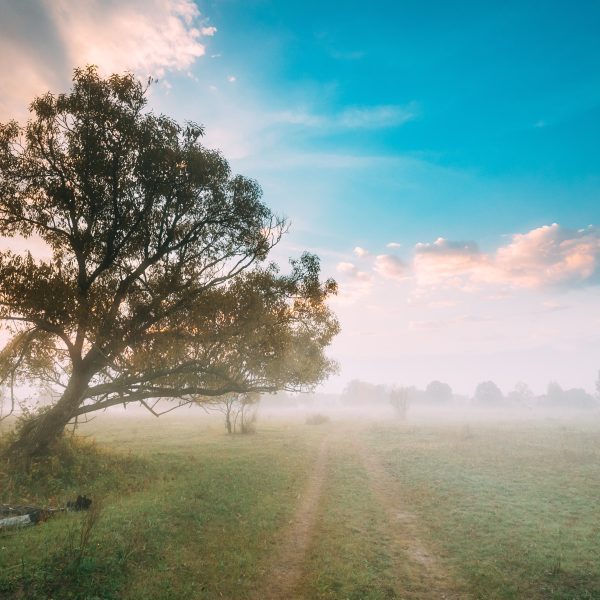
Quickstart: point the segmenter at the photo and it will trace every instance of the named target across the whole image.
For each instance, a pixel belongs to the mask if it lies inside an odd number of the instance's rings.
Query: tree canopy
[[[31,454],[44,450],[74,417],[121,403],[141,402],[150,409],[156,399],[167,398],[183,403],[230,393],[268,392],[280,389],[301,390],[326,378],[334,367],[323,351],[338,331],[338,324],[326,302],[337,289],[334,280],[321,281],[318,257],[306,253],[292,262],[289,274],[265,260],[288,226],[263,203],[258,183],[233,173],[220,152],[202,146],[203,127],[190,122],[183,125],[147,109],[147,86],[130,74],[101,77],[94,66],[75,70],[71,92],[59,95],[47,94],[32,101],[30,119],[24,127],[13,121],[0,126],[0,235],[41,240],[49,248],[49,258],[41,259],[7,250],[0,252],[0,317],[12,336],[0,355],[0,383],[40,378],[62,392],[50,408],[24,424],[12,449]]]

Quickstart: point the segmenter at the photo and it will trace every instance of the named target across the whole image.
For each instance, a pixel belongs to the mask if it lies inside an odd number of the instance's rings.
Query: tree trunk
[[[226,408],[226,416],[225,414],[226,420],[226,424],[227,432],[228,434],[232,434],[231,412],[231,408],[230,405],[227,405]]]
[[[67,423],[71,420],[82,401],[92,374],[93,373],[73,373],[68,385],[60,399],[48,410],[34,417],[23,425],[17,438],[8,449],[8,454],[16,458],[29,458],[46,453],[50,445],[61,436]]]

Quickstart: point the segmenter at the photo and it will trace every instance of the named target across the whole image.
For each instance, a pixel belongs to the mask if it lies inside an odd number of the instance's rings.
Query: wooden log
[[[20,527],[30,525],[32,525],[34,522],[29,514],[22,515],[16,516],[0,519],[0,529],[14,527]]]

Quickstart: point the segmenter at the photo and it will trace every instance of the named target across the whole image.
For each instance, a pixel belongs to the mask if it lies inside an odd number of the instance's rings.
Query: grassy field
[[[98,509],[85,514],[64,513],[33,528],[0,532],[0,598],[110,599],[179,598],[335,598],[348,599],[419,598],[600,598],[600,424],[552,421],[496,425],[442,425],[327,423],[321,425],[275,422],[263,424],[255,435],[225,436],[220,420],[181,413],[158,420],[102,416],[80,431],[91,438],[66,444],[61,457],[41,463],[28,475],[16,474],[0,464],[0,502],[27,502],[59,505],[81,492],[92,496]]]

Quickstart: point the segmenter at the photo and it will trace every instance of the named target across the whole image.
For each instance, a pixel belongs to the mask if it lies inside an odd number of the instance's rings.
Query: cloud
[[[424,331],[431,330],[437,330],[453,326],[461,326],[467,324],[477,324],[493,322],[496,319],[486,316],[481,316],[469,314],[464,314],[452,318],[441,320],[409,320],[408,325],[410,330],[420,330]]]
[[[373,277],[371,273],[365,271],[361,271],[356,265],[350,262],[341,262],[337,264],[337,270],[343,277],[339,287],[339,292],[336,298],[332,300],[333,305],[351,305],[368,295],[372,288],[373,282]]]
[[[317,128],[328,130],[379,129],[397,127],[418,117],[418,111],[416,105],[412,103],[406,106],[394,105],[388,105],[365,107],[352,107],[341,112],[328,115],[316,114],[303,110],[284,111],[273,114],[273,122],[282,123],[310,128]]]
[[[348,262],[340,262],[337,266],[337,270],[351,279],[358,281],[365,282],[371,282],[373,277],[369,273],[364,271],[360,271],[357,266],[352,263]]]
[[[525,234],[514,234],[510,244],[497,250],[496,262],[501,272],[506,274],[518,285],[524,287],[541,287],[545,285],[576,285],[597,282],[598,268],[600,256],[600,231],[592,226],[582,230],[564,229],[555,223],[532,230]]]
[[[396,242],[390,242],[386,244],[386,247],[394,249],[400,248],[402,246],[400,243]]]
[[[227,78],[227,81],[231,83],[233,83],[238,79],[235,76],[231,75],[230,74]]]
[[[393,105],[381,106],[362,108],[351,108],[342,112],[337,119],[340,125],[345,128],[358,129],[371,129],[392,127],[396,127],[416,118],[417,114],[416,107],[412,105],[404,107]]]
[[[200,15],[197,6],[190,0],[131,0],[121,1],[89,0],[85,2],[74,3],[67,0],[53,0],[46,5],[66,46],[73,65],[93,63],[110,72],[128,69],[141,74],[163,75],[166,70],[187,70],[196,59],[205,54],[205,46],[199,41],[203,33],[195,24]],[[209,36],[214,34],[213,28],[209,28]]]
[[[356,246],[353,251],[353,252],[357,257],[362,258],[369,256],[369,251],[359,246]]]
[[[383,254],[376,256],[374,263],[374,270],[380,275],[385,278],[390,279],[403,280],[408,278],[408,266],[399,258],[392,255]]]
[[[486,271],[488,263],[488,258],[480,252],[475,242],[452,242],[441,237],[432,243],[418,243],[415,247],[415,252],[413,263],[417,284],[423,286],[451,285],[464,287],[468,279],[479,281],[482,273]]]
[[[67,85],[73,68],[87,64],[97,64],[103,72],[118,72],[130,70],[142,76],[151,75],[162,77],[167,71],[187,71],[198,57],[203,56],[206,50],[201,38],[214,35],[216,27],[201,26],[199,10],[193,0],[88,0],[84,2],[72,2],[68,0],[32,0],[26,3],[9,3],[3,10],[3,17],[0,23],[0,88],[3,92],[0,102],[0,119],[24,116],[26,106],[36,94]]]
[[[555,222],[523,233],[512,234],[509,244],[499,247],[494,253],[483,253],[474,242],[455,242],[439,238],[433,243],[417,244],[415,248],[414,269],[418,284],[424,286],[448,285],[466,287],[471,285],[492,284],[518,288],[575,287],[598,282],[600,259],[600,231],[594,227],[577,230],[563,228]]]

